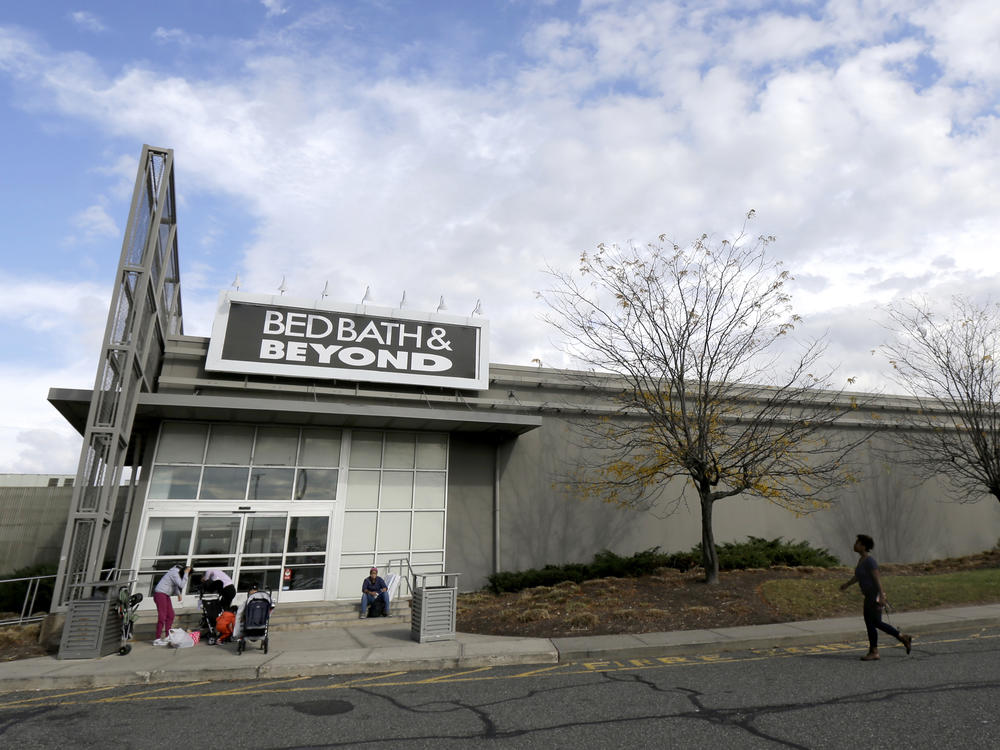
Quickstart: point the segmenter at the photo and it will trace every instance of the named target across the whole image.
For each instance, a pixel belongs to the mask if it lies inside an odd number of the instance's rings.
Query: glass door
[[[251,583],[270,590],[276,600],[289,601],[323,600],[326,596],[328,551],[331,521],[330,511],[303,507],[290,513],[281,511],[248,512],[203,511],[189,517],[152,516],[148,518],[140,565],[145,572],[141,577],[139,587],[152,605],[152,588],[166,570],[174,564],[190,565],[196,570],[187,587],[184,606],[193,606],[197,598],[202,574],[209,568],[221,569],[232,578],[239,592],[246,592]]]

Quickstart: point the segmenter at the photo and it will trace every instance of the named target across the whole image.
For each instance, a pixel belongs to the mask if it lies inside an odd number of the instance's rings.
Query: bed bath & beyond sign
[[[223,293],[213,328],[206,366],[210,370],[316,378],[431,385],[482,390],[488,387],[487,322],[481,319],[427,314],[406,314],[384,308],[293,305],[269,296]]]

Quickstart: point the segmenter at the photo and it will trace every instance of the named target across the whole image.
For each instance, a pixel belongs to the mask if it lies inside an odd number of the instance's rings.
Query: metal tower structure
[[[176,228],[176,204],[174,188],[173,150],[143,146],[88,415],[59,568],[53,605],[62,606],[85,591],[73,584],[99,580],[128,450],[139,393],[154,391],[162,364],[166,336],[183,333]],[[137,465],[141,457],[135,456],[132,462]]]

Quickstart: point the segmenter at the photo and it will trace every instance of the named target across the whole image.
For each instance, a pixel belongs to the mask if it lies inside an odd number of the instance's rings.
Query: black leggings
[[[869,650],[872,651],[876,650],[878,646],[878,634],[877,630],[880,630],[900,640],[900,633],[896,628],[889,624],[882,621],[882,608],[876,599],[871,599],[865,598],[863,613],[869,641]]]

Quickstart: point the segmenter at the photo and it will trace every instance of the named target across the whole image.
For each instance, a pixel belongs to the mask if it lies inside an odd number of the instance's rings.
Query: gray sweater
[[[180,574],[181,567],[175,566],[168,570],[156,585],[154,589],[154,593],[162,593],[168,596],[181,595],[187,583],[188,577],[186,573],[183,577]]]

